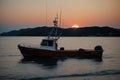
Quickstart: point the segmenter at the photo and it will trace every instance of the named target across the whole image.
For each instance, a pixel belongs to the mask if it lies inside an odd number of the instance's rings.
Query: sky
[[[0,0],[0,32],[3,32],[11,30],[19,29],[24,28],[28,28],[40,26],[46,25],[49,26],[53,26],[53,24],[52,22],[54,18],[58,13],[59,17],[61,13],[61,27],[70,27],[74,25],[75,24],[79,25],[80,27],[99,26],[110,26],[116,28],[120,28],[120,0]]]

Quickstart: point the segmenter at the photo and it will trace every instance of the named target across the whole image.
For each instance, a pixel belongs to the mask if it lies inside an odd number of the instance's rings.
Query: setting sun
[[[72,28],[79,28],[79,25],[73,25]]]

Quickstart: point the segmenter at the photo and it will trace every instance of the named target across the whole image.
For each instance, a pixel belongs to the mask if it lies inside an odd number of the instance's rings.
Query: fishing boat
[[[58,17],[54,17],[56,18],[53,20],[54,27],[53,29],[47,37],[48,38],[42,39],[42,41],[38,47],[35,47],[31,45],[19,44],[18,43],[18,47],[20,51],[24,57],[25,58],[38,58],[36,59],[45,58],[51,58],[60,57],[58,58],[67,57],[73,57],[88,58],[101,58],[103,54],[103,50],[102,46],[98,45],[97,47],[96,45],[94,49],[83,49],[81,48],[77,50],[65,50],[64,47],[60,47],[62,48],[58,49],[58,41],[60,37],[60,34],[58,37],[57,33],[58,21]],[[55,35],[54,36],[50,35],[53,33],[53,30]]]

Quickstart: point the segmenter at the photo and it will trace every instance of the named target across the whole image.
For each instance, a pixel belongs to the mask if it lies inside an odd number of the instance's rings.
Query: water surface
[[[120,76],[120,59],[119,61],[120,55],[120,38],[118,37],[63,37],[59,39],[59,47],[65,47],[65,49],[76,49],[83,48],[92,49],[97,45],[102,45],[104,51],[103,55],[102,60],[90,59],[84,59],[72,58],[62,59],[47,61],[41,61],[25,60],[19,51],[17,47],[17,44],[22,43],[30,43],[39,45],[43,37],[0,37],[0,80],[105,80],[119,80]]]

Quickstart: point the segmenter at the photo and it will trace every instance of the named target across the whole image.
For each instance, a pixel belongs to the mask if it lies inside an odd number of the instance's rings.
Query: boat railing
[[[102,51],[102,48],[101,50],[89,49],[80,48],[78,49],[64,49],[62,46],[59,50],[58,48],[58,51],[78,51],[82,52],[86,51],[90,52],[88,51],[94,51],[92,52],[97,51]]]

